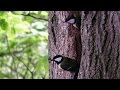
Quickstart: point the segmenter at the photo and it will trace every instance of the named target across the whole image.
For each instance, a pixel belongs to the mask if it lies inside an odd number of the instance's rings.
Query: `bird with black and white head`
[[[53,61],[54,61],[59,65],[63,60],[63,56],[61,55],[57,55],[53,57]]]
[[[65,22],[66,22],[73,25],[75,28],[79,29],[80,25],[80,21],[81,23],[80,19],[81,21],[80,17],[76,17],[72,14],[73,15],[69,15],[65,20]]]
[[[52,61],[56,62],[56,64],[60,66],[63,70],[66,70],[72,72],[76,72],[78,70],[79,66],[78,62],[76,60],[66,57],[65,57],[61,55],[57,55],[53,57]]]

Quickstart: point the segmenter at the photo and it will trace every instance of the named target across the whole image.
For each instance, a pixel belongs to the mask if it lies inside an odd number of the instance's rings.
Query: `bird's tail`
[[[79,68],[78,68],[74,75],[73,79],[77,79],[79,71]]]
[[[77,79],[78,78],[79,68],[80,67],[79,65],[76,71],[77,72],[71,72],[71,78],[73,79]]]

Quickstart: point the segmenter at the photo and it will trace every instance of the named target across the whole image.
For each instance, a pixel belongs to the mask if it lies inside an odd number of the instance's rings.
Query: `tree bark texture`
[[[118,11],[82,11],[81,17],[82,21],[81,26],[81,31],[82,49],[82,54],[79,73],[79,78],[84,79],[82,78],[89,79],[93,78],[96,79],[111,79],[120,78],[120,65],[119,67],[120,61],[120,55],[119,57],[120,49],[120,12]]]
[[[70,58],[77,59],[80,64],[79,72],[78,75],[78,79],[119,79],[120,77],[120,65],[119,67],[120,61],[120,54],[119,56],[120,50],[120,12],[118,11],[50,11],[49,14],[49,58],[54,58],[52,57],[58,54],[63,55]],[[49,62],[50,72],[50,78],[53,79],[73,79],[70,77],[74,74],[58,68],[56,64],[52,62]],[[64,23],[65,18],[71,14],[81,15],[81,23],[80,30],[79,30],[75,28],[71,25],[66,23]]]

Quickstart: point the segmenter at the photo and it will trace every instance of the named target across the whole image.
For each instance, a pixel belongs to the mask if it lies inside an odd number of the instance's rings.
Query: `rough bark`
[[[120,12],[118,11],[82,11],[81,18],[82,16],[81,30],[82,48],[82,56],[80,65],[79,78],[84,79],[82,78],[89,79],[93,78],[96,79],[111,79],[120,78],[120,66],[119,68],[120,60],[120,55],[119,57],[120,49]]]
[[[64,19],[70,14],[76,13],[77,11],[76,12],[70,11],[56,11],[54,12],[50,12],[49,15],[49,57],[51,58],[57,54],[60,54],[77,60],[80,62],[80,66],[78,78],[81,79],[120,79],[120,65],[119,67],[120,61],[120,54],[119,56],[120,50],[120,12],[118,11],[81,11],[81,26],[80,30],[75,29],[72,25],[68,25],[67,23],[63,23]],[[50,62],[50,78],[57,79],[71,79],[72,74],[63,70],[60,70],[55,63]],[[52,22],[52,17],[54,13],[56,17],[53,17],[53,25]]]

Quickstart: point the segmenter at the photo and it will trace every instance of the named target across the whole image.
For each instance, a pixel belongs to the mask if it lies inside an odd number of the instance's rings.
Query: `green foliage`
[[[8,25],[8,24],[5,19],[0,19],[0,23],[1,29],[6,30]]]
[[[48,19],[48,15],[47,11],[0,11],[0,78],[4,79],[8,78],[27,79],[43,79],[48,78],[49,73],[48,72],[48,49],[47,44],[48,38],[47,27],[47,23],[49,23],[45,20],[43,20],[40,18]]]

